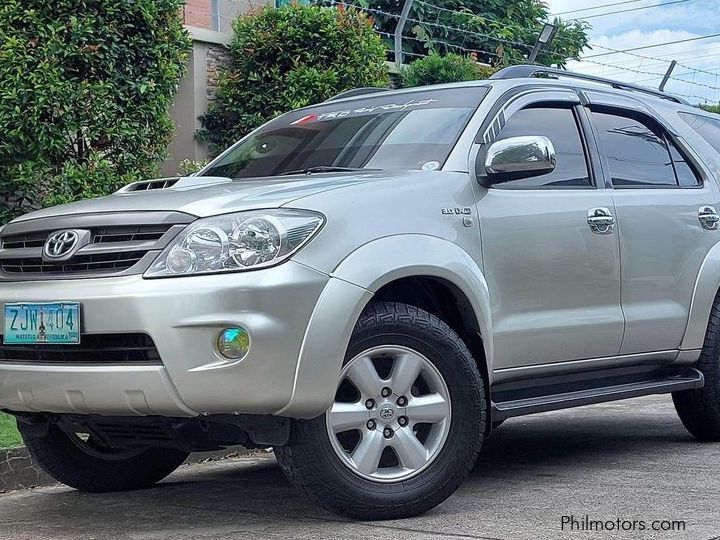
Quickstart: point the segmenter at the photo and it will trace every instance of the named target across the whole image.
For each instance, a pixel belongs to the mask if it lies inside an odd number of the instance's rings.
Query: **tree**
[[[202,119],[201,137],[208,140],[214,153],[240,138],[266,121],[287,111],[322,101],[342,91],[363,86],[388,86],[388,76],[385,60],[385,49],[380,38],[373,30],[371,21],[366,15],[356,9],[328,8],[294,4],[278,9],[267,7],[256,13],[240,16],[233,24],[234,36],[230,46],[232,61],[229,68],[221,74],[217,96]]]
[[[403,50],[409,54],[411,60],[430,51],[441,53],[452,52],[458,53],[475,51],[479,61],[499,67],[520,63],[527,57],[548,17],[548,7],[540,0],[414,0],[404,34]],[[541,51],[536,61],[544,65],[564,65],[568,59],[578,59],[581,51],[588,46],[587,32],[589,25],[581,21],[564,21],[555,18],[554,24],[558,27],[558,31],[549,49]],[[377,29],[382,32],[388,49],[393,50],[392,38],[388,34],[394,33],[404,0],[347,0],[351,4],[356,4],[372,13]]]
[[[125,183],[155,174],[158,161],[164,157],[173,130],[168,110],[184,70],[191,42],[182,25],[181,14],[182,0],[4,0],[0,6],[0,179],[0,223],[18,214],[43,206],[109,193]]]

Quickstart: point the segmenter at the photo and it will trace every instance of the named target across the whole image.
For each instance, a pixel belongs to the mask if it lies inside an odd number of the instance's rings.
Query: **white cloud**
[[[680,80],[671,80],[665,89],[684,95],[691,102],[720,102],[720,39],[716,38],[648,48],[634,52],[635,56],[627,54],[599,54],[612,52],[601,47],[623,50],[689,39],[720,32],[717,21],[720,0],[692,0],[672,5],[652,8],[600,17],[590,17],[591,15],[666,3],[669,0],[644,0],[621,5],[604,7],[561,15],[565,19],[587,17],[592,26],[589,32],[590,42],[596,46],[591,50],[585,51],[586,61],[569,63],[567,68],[587,73],[657,87],[671,60],[675,59],[681,64],[674,69],[673,77]],[[551,14],[613,3],[621,0],[546,0]],[[703,73],[697,69],[710,72]]]
[[[720,56],[720,39],[693,41],[643,49],[628,54],[620,53],[611,54],[609,49],[624,50],[696,38],[698,34],[684,30],[662,28],[650,31],[634,30],[615,35],[600,35],[593,38],[594,49],[585,52],[586,60],[567,64],[569,69],[600,76],[657,87],[671,60],[676,59],[681,65],[677,66],[673,73],[674,79],[668,83],[667,90],[683,95],[691,102],[709,101],[715,103],[720,100],[720,71],[718,63]],[[695,70],[700,69],[711,72],[705,73]]]

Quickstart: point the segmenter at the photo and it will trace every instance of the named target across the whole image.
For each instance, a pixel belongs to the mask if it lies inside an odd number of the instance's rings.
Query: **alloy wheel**
[[[366,479],[378,482],[396,482],[406,480],[418,474],[428,467],[439,454],[448,436],[451,418],[450,398],[446,383],[437,368],[422,354],[410,348],[392,345],[371,348],[357,355],[346,364],[341,373],[341,380],[334,403],[326,414],[327,431],[335,453],[352,472]]]

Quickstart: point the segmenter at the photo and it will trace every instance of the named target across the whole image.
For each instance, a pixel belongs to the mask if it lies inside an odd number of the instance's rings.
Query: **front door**
[[[494,348],[494,369],[509,368],[617,355],[620,349],[624,320],[620,305],[620,267],[618,237],[614,225],[603,225],[614,221],[614,211],[611,190],[597,185],[588,158],[588,145],[581,129],[583,113],[577,104],[535,103],[511,115],[495,140],[526,135],[541,135],[550,138],[556,151],[557,163],[553,173],[506,182],[481,191],[478,202],[484,269],[491,293]]]

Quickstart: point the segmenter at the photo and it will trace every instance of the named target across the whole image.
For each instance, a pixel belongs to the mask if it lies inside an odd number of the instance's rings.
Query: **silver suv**
[[[335,512],[360,519],[398,518],[425,512],[451,495],[471,470],[486,436],[509,417],[649,394],[671,393],[683,424],[698,439],[720,441],[720,187],[720,119],[670,95],[620,83],[522,65],[502,71],[491,80],[396,91],[357,90],[274,119],[240,141],[194,176],[131,184],[112,196],[39,211],[12,221],[0,230],[0,302],[5,320],[0,353],[0,409],[15,415],[27,446],[43,469],[62,482],[81,490],[98,492],[146,487],[170,474],[192,452],[232,446],[272,447],[286,476],[318,503]]]

